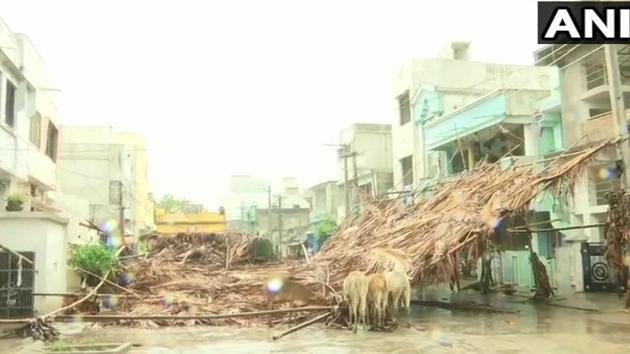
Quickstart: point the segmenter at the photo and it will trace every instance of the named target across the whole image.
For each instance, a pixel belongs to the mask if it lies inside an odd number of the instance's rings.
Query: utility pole
[[[618,53],[615,45],[604,45],[607,72],[610,89],[609,93],[612,109],[616,124],[616,128],[615,133],[619,136],[627,137],[628,131],[625,113],[625,106],[623,96],[621,89],[621,82],[619,70]],[[630,186],[630,175],[627,170],[630,165],[630,147],[628,141],[624,141],[617,145],[617,155],[623,160],[623,170],[621,182],[621,187],[624,194]],[[628,276],[626,270],[622,268],[623,276],[623,284],[626,288],[626,306],[630,301],[630,286]],[[625,250],[626,255],[629,250]]]
[[[349,154],[352,156],[353,164],[353,174],[354,184],[353,182],[354,187],[354,191],[353,196],[354,196],[353,201],[353,209],[356,207],[359,201],[359,193],[358,176],[356,158],[356,154],[354,151]]]
[[[268,192],[268,238],[271,239],[273,229],[272,228],[272,196],[271,187],[269,184],[268,187],[266,191]]]
[[[346,152],[347,148],[347,144],[343,144],[342,151],[341,155],[344,160],[344,182],[345,204],[345,214],[346,218],[349,214],[350,202],[350,196],[349,192],[350,192],[348,180],[348,162],[347,160],[348,156]]]
[[[616,128],[615,132],[617,136],[627,136],[628,132],[627,126],[627,122],[625,114],[625,106],[621,89],[621,83],[619,69],[617,50],[615,45],[608,44],[604,46],[605,51],[606,65],[610,90],[609,92],[613,115],[616,123]],[[626,170],[630,164],[630,144],[625,141],[618,145],[618,155],[623,160],[624,170],[622,181],[622,189],[625,191],[630,185],[630,175]]]
[[[282,196],[280,193],[278,196],[278,244],[280,248],[282,241],[283,226],[282,213]]]

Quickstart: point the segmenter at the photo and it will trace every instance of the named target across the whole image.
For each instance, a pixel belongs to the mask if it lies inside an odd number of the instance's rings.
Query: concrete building
[[[308,189],[305,193],[305,198],[309,203],[311,212],[310,213],[310,219],[311,223],[317,223],[324,220],[336,220],[337,216],[338,202],[338,189],[336,181],[328,181],[316,185]]]
[[[230,179],[228,192],[223,201],[229,228],[252,232],[268,233],[266,229],[261,229],[258,224],[260,219],[256,214],[256,210],[267,210],[271,201],[272,205],[278,205],[278,197],[282,196],[282,203],[283,207],[294,208],[309,208],[308,202],[302,196],[297,182],[295,178],[287,178],[283,179],[281,188],[276,188],[275,190],[281,189],[282,193],[273,193],[270,200],[269,189],[272,183],[269,179],[260,177],[245,175],[234,175]]]
[[[14,251],[33,261],[34,265],[0,248],[0,318],[15,317],[24,318],[52,310],[62,304],[59,297],[32,297],[33,293],[53,293],[66,292],[68,275],[67,258],[67,242],[80,238],[88,241],[94,234],[78,225],[82,210],[80,203],[66,209],[64,203],[70,198],[60,194],[57,187],[56,164],[58,156],[57,99],[58,90],[46,69],[44,61],[28,38],[22,34],[13,33],[4,22],[0,19],[0,243]],[[8,200],[17,198],[23,201],[21,211],[7,211]]]
[[[538,65],[555,65],[560,67],[560,89],[550,97],[540,103],[540,110],[536,116],[541,128],[540,158],[549,158],[559,154],[548,147],[560,147],[577,150],[615,136],[615,121],[611,111],[610,87],[604,52],[602,46],[588,45],[570,46],[555,45],[543,47],[534,54]],[[586,291],[605,291],[617,288],[612,282],[616,281],[613,269],[607,269],[607,263],[603,255],[605,235],[605,226],[574,230],[565,230],[539,234],[534,241],[539,252],[548,256],[554,263],[552,273],[561,292]],[[618,157],[614,148],[602,152],[595,157],[587,171],[575,186],[572,198],[566,201],[555,200],[548,197],[539,199],[535,209],[545,214],[546,220],[554,220],[549,227],[559,228],[571,225],[605,224],[608,210],[606,192],[620,186],[620,180],[615,174]],[[622,93],[626,108],[630,107],[630,46],[620,44],[617,48]],[[626,117],[630,117],[630,110],[626,110]]]
[[[447,175],[475,161],[475,155],[482,156],[487,152],[499,156],[506,146],[515,147],[511,140],[525,140],[532,131],[528,126],[536,102],[550,92],[554,84],[554,69],[544,67],[509,65],[469,61],[469,43],[457,42],[447,47],[437,59],[415,59],[403,65],[394,83],[394,121],[392,125],[392,141],[394,185],[399,189],[420,187],[424,179],[431,178],[438,174]],[[522,155],[529,154],[526,143],[515,152]],[[502,143],[488,141],[497,137],[497,132],[503,133]],[[447,166],[448,161],[453,161],[452,167]]]
[[[66,193],[89,200],[91,221],[106,231],[118,237],[122,235],[137,242],[138,237],[155,230],[152,196],[149,191],[148,162],[148,154],[144,140],[137,134],[117,132],[111,127],[61,126],[61,151],[58,160],[58,179],[60,188]]]
[[[337,164],[338,168],[338,206],[337,217],[339,222],[346,216],[345,191],[348,187],[350,207],[355,209],[360,202],[361,195],[377,196],[388,192],[393,186],[392,157],[392,143],[391,126],[384,124],[363,124],[359,123],[351,126],[341,132],[340,147]],[[344,182],[347,177],[348,186]]]

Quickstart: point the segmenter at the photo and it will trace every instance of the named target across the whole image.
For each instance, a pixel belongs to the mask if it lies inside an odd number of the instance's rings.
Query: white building
[[[311,223],[316,223],[325,220],[337,220],[338,198],[338,187],[336,181],[328,181],[326,182],[320,183],[308,189],[305,193],[305,199],[309,202],[311,211],[310,214],[310,219]]]
[[[20,285],[15,271],[19,268],[18,258],[0,249],[0,313],[0,317],[25,317],[54,309],[62,303],[59,297],[32,297],[32,293],[57,293],[67,291],[67,242],[78,237],[87,240],[94,236],[89,230],[79,227],[77,213],[62,209],[64,197],[57,190],[56,166],[59,136],[57,126],[57,89],[47,72],[43,61],[33,45],[25,35],[13,33],[0,19],[0,243],[34,261],[34,267],[22,260],[22,276]],[[9,199],[17,198],[24,200],[22,211],[5,211]],[[74,211],[80,212],[80,205],[75,205]]]
[[[372,196],[381,195],[389,191],[393,186],[392,161],[392,144],[391,125],[385,124],[371,124],[357,123],[347,128],[342,131],[338,158],[337,162],[338,178],[338,209],[337,218],[340,222],[345,216],[346,191],[345,179],[349,180],[348,197],[351,208],[359,206],[361,194]]]
[[[394,185],[418,187],[423,179],[432,177],[436,174],[446,158],[440,149],[445,146],[433,146],[425,139],[423,125],[431,126],[444,125],[442,132],[439,128],[433,129],[436,133],[433,143],[445,145],[464,136],[471,135],[484,127],[479,124],[458,126],[453,117],[457,111],[466,110],[479,114],[471,110],[471,103],[485,99],[491,94],[512,91],[515,95],[510,94],[498,99],[521,109],[513,116],[524,116],[530,107],[522,107],[522,102],[536,102],[540,94],[548,94],[554,86],[554,69],[543,67],[498,64],[469,61],[469,43],[455,42],[443,50],[437,59],[414,59],[404,64],[394,82],[394,114],[392,128]],[[527,132],[520,128],[521,140],[526,138]],[[513,126],[518,131],[517,125],[522,125],[523,119]],[[449,124],[442,124],[445,120],[450,120]]]
[[[103,230],[119,236],[123,234],[137,242],[139,237],[156,229],[153,214],[153,202],[150,195],[149,186],[147,149],[144,140],[139,134],[117,132],[111,127],[65,126],[61,127],[61,152],[58,159],[58,182],[64,192],[88,200],[90,209],[89,219]]]

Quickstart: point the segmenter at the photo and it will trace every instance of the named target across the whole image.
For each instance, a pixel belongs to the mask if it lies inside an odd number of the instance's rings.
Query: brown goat
[[[352,325],[353,332],[356,334],[360,320],[365,326],[366,322],[366,317],[367,299],[368,287],[367,278],[364,273],[357,271],[353,271],[345,278],[343,285],[343,290],[344,298],[348,304],[350,324]]]
[[[302,284],[294,280],[291,280],[285,277],[269,278],[263,285],[263,292],[267,300],[267,309],[270,311],[274,302],[281,303],[289,303],[291,307],[301,307],[320,300],[320,297],[309,290]],[[270,328],[272,326],[270,314],[268,324]]]
[[[368,276],[368,311],[374,320],[376,320],[371,323],[375,323],[377,327],[384,327],[384,319],[388,301],[388,290],[385,277],[383,273],[376,273]]]

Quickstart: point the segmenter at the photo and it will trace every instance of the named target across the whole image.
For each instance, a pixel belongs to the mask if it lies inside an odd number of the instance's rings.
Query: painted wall
[[[159,209],[156,212],[156,219],[157,231],[161,233],[175,233],[198,232],[207,233],[222,232],[226,230],[227,222],[225,216],[217,213],[212,213],[205,211],[195,214],[178,212],[172,213],[168,213],[163,210]]]
[[[3,244],[17,252],[35,252],[36,271],[34,282],[34,291],[40,293],[66,293],[67,261],[66,235],[66,221],[58,218],[53,218],[41,213],[23,212],[25,213],[6,213],[0,216],[0,238]],[[63,300],[59,297],[34,297],[35,312],[40,315],[60,307]]]
[[[311,198],[311,208],[310,221],[315,222],[322,219],[332,219],[336,221],[338,200],[338,190],[337,183],[333,181],[329,182],[326,182],[313,187],[308,190]]]

